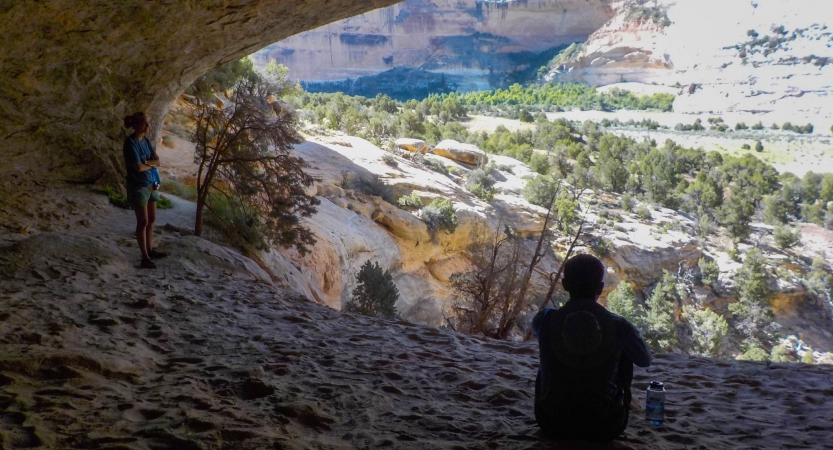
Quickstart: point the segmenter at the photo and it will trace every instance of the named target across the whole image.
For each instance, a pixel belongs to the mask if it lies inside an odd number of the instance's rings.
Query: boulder
[[[395,144],[396,148],[408,151],[414,153],[418,152],[424,154],[428,152],[429,146],[424,140],[407,138],[400,138],[395,140]]]
[[[461,143],[454,140],[447,139],[442,141],[434,148],[433,153],[466,164],[475,166],[487,164],[489,160],[485,152],[473,145]]]

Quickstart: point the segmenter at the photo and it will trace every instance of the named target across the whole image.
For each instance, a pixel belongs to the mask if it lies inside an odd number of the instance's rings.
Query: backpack
[[[610,314],[605,308],[594,301],[584,300],[575,300],[569,302],[554,313],[550,323],[550,333],[549,342],[559,374],[554,374],[556,383],[567,383],[568,389],[561,388],[554,398],[557,403],[573,405],[571,415],[578,417],[593,417],[597,420],[603,421],[612,416],[618,416],[620,407],[611,402],[610,392],[606,391],[608,374],[615,370],[620,381],[623,375],[621,368],[624,364],[616,344],[616,325]],[[622,385],[625,391],[623,397],[629,402],[629,383]]]
[[[556,359],[565,366],[576,371],[586,371],[611,362],[619,356],[616,347],[616,326],[610,314],[605,308],[594,301],[584,300],[574,300],[569,302],[555,312],[551,322],[550,344]]]

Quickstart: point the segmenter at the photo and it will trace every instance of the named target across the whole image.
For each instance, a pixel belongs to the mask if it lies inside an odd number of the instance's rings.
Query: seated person
[[[535,418],[545,436],[556,439],[576,439],[603,442],[611,441],[623,432],[627,425],[631,396],[630,389],[633,373],[633,364],[646,368],[651,362],[651,352],[637,329],[625,319],[609,312],[596,302],[603,290],[605,269],[601,261],[593,256],[582,254],[565,261],[562,285],[570,295],[570,300],[560,309],[547,308],[539,312],[533,320],[533,334],[539,341],[540,363],[536,379],[535,398]]]

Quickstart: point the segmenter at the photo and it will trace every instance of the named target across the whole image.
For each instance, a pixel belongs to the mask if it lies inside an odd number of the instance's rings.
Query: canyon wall
[[[255,61],[263,65],[271,59],[290,67],[290,78],[305,81],[328,81],[375,74],[401,66],[480,77],[491,72],[513,70],[525,64],[524,58],[513,58],[508,55],[537,54],[557,46],[583,41],[612,17],[614,12],[608,0],[533,0],[496,3],[478,0],[407,0],[398,4],[327,25],[292,37],[267,47],[255,54]]]
[[[613,18],[589,37],[578,54],[565,63],[555,65],[547,79],[568,82],[577,81],[597,85],[607,85],[624,82],[644,83],[678,87],[679,96],[673,105],[676,112],[701,113],[793,111],[803,116],[833,116],[830,97],[833,92],[830,73],[833,59],[833,36],[827,26],[833,10],[826,0],[806,0],[791,2],[776,0],[659,0],[647,4],[648,10],[636,10],[638,3],[631,1],[616,2],[612,6],[617,11]],[[651,13],[657,13],[654,19],[645,17]]]

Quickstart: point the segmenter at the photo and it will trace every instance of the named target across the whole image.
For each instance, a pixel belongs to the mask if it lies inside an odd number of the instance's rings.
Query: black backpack
[[[618,378],[619,384],[623,389],[623,406],[628,409],[631,398],[630,386],[633,374],[632,363],[622,356],[616,345],[616,324],[610,313],[602,306],[594,301],[586,300],[571,300],[553,314],[549,324],[549,341],[559,374],[554,377],[569,384],[571,392],[566,396],[584,399],[583,404],[590,410],[596,410],[600,414],[614,411],[601,394],[589,387],[604,385],[605,375],[615,370]]]

